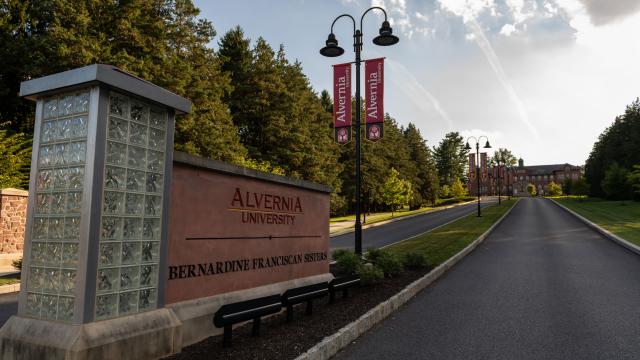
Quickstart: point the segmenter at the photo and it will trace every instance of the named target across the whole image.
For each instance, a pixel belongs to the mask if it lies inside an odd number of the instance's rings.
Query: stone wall
[[[13,189],[0,189],[0,254],[21,254],[23,250],[25,226],[27,213],[27,208],[28,192],[23,190]]]

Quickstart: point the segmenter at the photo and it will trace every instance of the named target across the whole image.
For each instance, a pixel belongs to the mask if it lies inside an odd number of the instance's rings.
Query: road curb
[[[0,294],[6,294],[20,291],[20,283],[18,283],[14,284],[4,285],[0,286]]]
[[[374,326],[386,318],[421,291],[440,277],[483,242],[488,236],[510,213],[517,204],[517,202],[486,231],[475,240],[455,255],[437,267],[421,278],[410,284],[398,293],[387,300],[379,304],[356,320],[345,326],[332,335],[326,337],[320,342],[296,358],[296,360],[327,360],[344,348]]]
[[[616,235],[594,223],[572,210],[561,204],[553,199],[548,199],[550,200],[559,207],[563,209],[571,214],[584,223],[589,227],[605,237],[606,238],[621,246],[622,246],[635,253],[640,255],[640,247]]]
[[[427,211],[420,213],[391,219],[373,223],[372,224],[364,225],[362,228],[363,230],[374,227],[388,224],[396,221],[408,219],[421,215],[430,214],[453,208],[460,206],[467,205],[476,202],[476,199],[471,201],[465,202],[449,205],[435,209],[432,211]],[[332,234],[330,232],[329,237],[334,237],[352,233],[355,231],[352,227],[344,231],[338,231]]]

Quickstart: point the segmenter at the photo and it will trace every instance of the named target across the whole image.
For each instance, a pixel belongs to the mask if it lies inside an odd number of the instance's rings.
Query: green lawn
[[[6,277],[0,278],[0,286],[4,285],[8,285],[18,283],[20,282],[20,279],[17,278],[17,276],[15,277]]]
[[[494,205],[482,209],[482,217],[478,218],[475,213],[458,220],[452,223],[412,239],[391,246],[386,249],[401,256],[410,252],[418,252],[426,255],[430,265],[436,267],[457,253],[476,239],[489,228],[510,208],[515,204],[517,200],[504,200],[501,205]]]
[[[563,198],[555,200],[605,229],[637,245],[640,245],[640,202],[628,201],[609,201],[591,198],[580,201],[576,199],[567,199]]]

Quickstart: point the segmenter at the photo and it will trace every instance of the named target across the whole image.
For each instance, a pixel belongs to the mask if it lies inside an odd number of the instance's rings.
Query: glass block
[[[74,108],[74,98],[72,95],[68,95],[61,98],[59,102],[59,117],[66,116],[73,114]]]
[[[52,187],[52,170],[41,170],[38,172],[37,181],[37,190],[41,191],[45,191],[51,189]]]
[[[150,195],[146,195],[145,198],[145,215],[150,216],[160,216],[161,214],[161,198],[160,196]]]
[[[42,143],[46,143],[54,140],[52,135],[54,126],[52,121],[48,121],[43,123],[42,123],[40,135],[41,135],[40,138]]]
[[[97,296],[96,303],[96,319],[103,319],[111,317],[116,315],[117,305],[117,294],[111,294],[107,295]]]
[[[127,98],[123,96],[116,94],[112,94],[110,97],[110,113],[116,115],[124,117],[129,117],[129,102]]]
[[[67,195],[66,212],[69,213],[80,213],[81,209],[82,196],[82,192],[69,192]]]
[[[44,262],[51,265],[58,265],[61,261],[62,247],[62,243],[56,242],[50,242],[46,244],[46,250]]]
[[[71,294],[75,288],[76,274],[76,270],[65,269],[60,270],[60,293]]]
[[[59,168],[53,170],[53,188],[58,190],[62,190],[67,188],[68,172],[69,171],[65,168]]]
[[[80,235],[80,217],[79,216],[75,217],[66,217],[65,220],[64,238],[70,241],[79,241]]]
[[[144,169],[145,167],[146,150],[144,148],[129,146],[128,149],[128,166],[135,168]]]
[[[128,289],[132,288],[137,287],[138,283],[139,272],[140,268],[137,266],[132,266],[130,267],[122,267],[120,270],[120,289]]]
[[[50,210],[51,200],[51,195],[49,194],[38,194],[36,198],[36,202],[35,211],[36,214],[48,214]]]
[[[156,286],[157,278],[158,267],[155,265],[142,265],[140,268],[140,287]]]
[[[164,150],[165,148],[165,132],[161,130],[153,128],[149,128],[149,133],[148,146],[155,149],[160,150]]]
[[[144,289],[139,291],[139,305],[137,309],[142,310],[154,309],[156,305],[156,289]]]
[[[153,239],[160,240],[160,218],[145,218],[143,225],[143,239]]]
[[[129,143],[137,145],[147,146],[147,126],[143,125],[133,122],[129,123]]]
[[[74,190],[79,190],[83,189],[84,179],[84,167],[71,167],[73,168],[68,168],[66,172],[67,176],[67,185],[69,189]]]
[[[53,164],[53,160],[54,152],[53,146],[41,146],[39,150],[38,165],[39,163],[40,167],[45,167],[50,166]]]
[[[137,311],[138,301],[138,291],[132,291],[128,292],[120,293],[119,296],[118,311],[119,315],[123,315],[132,313]]]
[[[108,141],[107,143],[107,147],[106,162],[114,165],[125,166],[126,164],[127,146],[124,144]]]
[[[65,151],[67,148],[68,144],[55,144],[54,147],[53,161],[52,164],[58,166],[64,165],[66,164]]]
[[[35,267],[31,266],[29,273],[28,290],[38,290],[43,289],[45,280],[45,272],[44,268],[39,267]]]
[[[162,152],[153,151],[149,151],[148,154],[147,164],[147,168],[149,171],[162,172],[164,169],[164,156]]]
[[[111,166],[106,166],[105,183],[105,187],[108,189],[125,189],[125,176],[126,172],[124,168],[113,167]]]
[[[74,112],[77,113],[85,113],[89,111],[89,106],[90,96],[89,92],[85,92],[78,94],[75,98],[75,107]]]
[[[45,268],[45,272],[44,291],[58,293],[60,286],[60,270],[56,268]]]
[[[64,243],[63,246],[62,263],[66,266],[73,266],[73,267],[77,266],[78,260],[78,243]]]
[[[65,207],[66,193],[58,192],[51,194],[51,210],[50,208],[51,213],[56,214],[63,214],[65,211]]]
[[[120,245],[119,243],[102,243],[100,246],[100,265],[107,266],[119,265]]]
[[[154,109],[150,109],[150,125],[154,127],[157,127],[162,129],[166,129],[167,125],[166,126],[167,123],[166,112],[161,110]]]
[[[57,98],[53,98],[46,100],[44,106],[44,117],[45,119],[49,119],[54,118],[58,116],[58,102]]]
[[[46,239],[48,234],[48,219],[45,217],[36,217],[34,218],[33,227],[33,238],[36,239]]]
[[[142,223],[141,219],[137,218],[124,218],[123,225],[123,239],[140,239],[142,232]]]
[[[125,215],[142,215],[143,211],[144,203],[144,195],[139,194],[127,193],[125,200]]]
[[[122,249],[121,256],[122,264],[130,264],[137,263],[140,258],[140,242],[123,242],[122,245]]]
[[[68,164],[82,164],[85,162],[86,152],[86,142],[82,141],[80,142],[73,142],[67,145],[67,150],[65,153],[65,158]]]
[[[42,295],[33,293],[28,293],[27,296],[27,301],[26,310],[27,314],[34,316],[39,316],[42,305]]]
[[[128,170],[127,175],[127,190],[143,192],[145,184],[145,173],[142,171]]]
[[[156,193],[160,193],[162,192],[163,182],[163,175],[158,173],[147,173],[146,184],[146,190],[147,192]]]
[[[39,265],[43,264],[46,254],[46,243],[42,242],[32,242],[31,253],[31,263],[34,265]]]
[[[42,295],[42,303],[41,316],[48,319],[56,319],[57,311],[57,295]]]
[[[64,119],[56,121],[54,128],[55,128],[55,139],[53,140],[57,141],[68,140],[71,136],[71,119]]]
[[[108,124],[108,129],[107,136],[108,138],[122,141],[126,141],[127,137],[127,121],[125,120],[113,117],[109,117]]]
[[[142,245],[142,257],[141,257],[143,262],[155,262],[155,263],[159,262],[159,256],[160,242],[143,242]]]
[[[85,114],[85,116],[77,116],[71,119],[69,127],[69,138],[86,138],[88,131],[88,118]]]
[[[53,218],[49,218],[48,231],[48,235],[49,239],[61,239],[63,238],[64,230],[64,219],[60,217],[57,217]]]
[[[122,214],[124,207],[124,193],[118,192],[108,191],[104,191],[103,212],[105,214]]]
[[[101,239],[116,239],[121,237],[122,229],[122,218],[108,217],[103,217],[101,227]]]
[[[118,274],[118,268],[111,268],[109,269],[98,269],[98,277],[97,288],[99,292],[104,292],[118,289],[118,281],[119,283]]]
[[[148,121],[149,114],[148,113],[149,110],[147,106],[141,103],[136,101],[132,101],[131,104],[130,113],[130,117],[132,120],[146,124]]]
[[[74,309],[74,297],[60,297],[58,301],[58,310],[57,319],[65,321],[71,321],[73,317]]]

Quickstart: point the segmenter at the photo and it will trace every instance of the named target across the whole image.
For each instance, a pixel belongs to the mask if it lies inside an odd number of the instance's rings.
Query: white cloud
[[[504,24],[500,31],[500,34],[506,36],[510,36],[517,31],[514,25],[510,24]]]
[[[430,21],[428,16],[421,13],[417,11],[415,13],[415,17],[420,20],[426,22]]]
[[[371,6],[378,6],[385,9],[389,17],[389,21],[392,26],[393,27],[397,26],[403,35],[410,39],[412,38],[414,31],[414,26],[411,20],[411,18],[407,9],[407,5],[405,0],[371,0]]]

